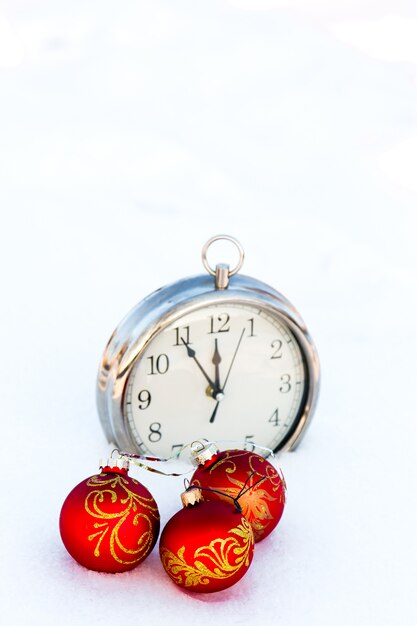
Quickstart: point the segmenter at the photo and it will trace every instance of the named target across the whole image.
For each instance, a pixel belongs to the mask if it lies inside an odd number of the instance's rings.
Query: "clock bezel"
[[[214,279],[208,275],[199,275],[178,281],[157,290],[141,301],[129,312],[112,334],[100,362],[97,385],[97,403],[100,419],[108,440],[126,452],[150,454],[147,445],[142,449],[131,433],[127,416],[124,412],[124,395],[131,371],[137,360],[158,333],[187,314],[199,309],[218,304],[245,304],[260,309],[277,318],[288,327],[297,340],[303,359],[306,377],[306,383],[299,411],[290,430],[273,452],[294,450],[300,442],[312,418],[317,401],[320,382],[320,368],[316,348],[300,315],[293,305],[280,293],[265,283],[246,275],[236,275],[231,278],[227,289],[222,290],[216,289]]]

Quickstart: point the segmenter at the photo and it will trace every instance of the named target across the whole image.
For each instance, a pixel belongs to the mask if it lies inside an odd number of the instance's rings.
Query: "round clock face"
[[[232,440],[237,445],[252,441],[275,450],[284,442],[293,430],[303,406],[307,382],[304,362],[299,344],[283,321],[258,307],[237,303],[208,305],[187,314],[158,333],[139,356],[128,378],[123,401],[123,411],[132,437],[141,452],[149,452],[164,457],[175,455],[183,446],[201,438],[217,441]]]

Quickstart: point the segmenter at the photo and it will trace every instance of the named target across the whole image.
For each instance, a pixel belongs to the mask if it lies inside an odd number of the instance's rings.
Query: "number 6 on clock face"
[[[295,309],[282,295],[266,285],[249,277],[234,276],[225,288],[220,289],[209,276],[197,276],[164,288],[149,297],[135,308],[115,331],[103,358],[98,381],[98,405],[101,418],[109,438],[125,450],[142,453],[150,453],[165,457],[177,454],[181,446],[200,438],[212,440],[232,440],[250,447],[253,442],[275,450],[294,447],[305,428],[316,401],[319,375],[317,354],[303,323]],[[121,355],[121,345],[126,349]]]

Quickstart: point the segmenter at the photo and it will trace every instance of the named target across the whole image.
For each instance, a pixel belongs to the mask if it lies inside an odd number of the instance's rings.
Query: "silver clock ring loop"
[[[214,269],[209,265],[207,257],[207,253],[210,246],[217,241],[221,240],[225,240],[230,242],[235,245],[238,250],[239,254],[239,260],[236,266],[228,272],[229,277],[235,275],[241,268],[243,264],[245,254],[242,245],[234,238],[228,235],[218,235],[209,239],[204,246],[202,250],[202,261],[205,268],[208,273],[213,276],[216,276],[216,269]]]

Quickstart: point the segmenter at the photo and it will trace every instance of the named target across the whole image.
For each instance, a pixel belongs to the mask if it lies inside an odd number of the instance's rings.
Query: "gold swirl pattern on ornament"
[[[262,483],[252,490],[250,490],[240,497],[238,499],[243,514],[250,522],[254,531],[255,537],[258,538],[264,533],[265,528],[273,517],[270,510],[269,503],[278,500],[270,494],[264,489],[262,489]],[[236,498],[244,487],[244,482],[228,477],[230,482],[237,486],[233,487],[224,487],[225,496],[218,494],[220,499],[226,502],[230,503],[230,497]]]
[[[213,580],[226,579],[234,575],[243,567],[249,567],[251,550],[254,541],[252,528],[246,519],[242,517],[241,522],[237,527],[227,531],[232,535],[224,539],[216,538],[209,545],[198,548],[194,553],[194,565],[186,562],[184,555],[186,549],[183,545],[176,554],[166,548],[161,549],[161,559],[165,570],[176,583],[188,587],[199,585],[207,585]]]
[[[225,451],[225,456],[214,463],[209,469],[210,474],[215,472],[220,465],[225,465],[225,473],[228,475],[235,473],[238,469],[235,461],[241,457],[244,457],[249,466],[250,473],[254,472],[257,476],[265,476],[272,486],[272,491],[281,491],[280,498],[285,498],[285,493],[286,485],[282,474],[264,458],[254,453],[247,458],[247,451],[237,450]]]
[[[256,539],[260,539],[273,516],[270,510],[270,503],[277,501],[285,505],[285,496],[286,486],[284,478],[266,459],[255,454],[247,457],[247,453],[240,450],[226,451],[224,458],[210,466],[209,473],[214,474],[220,465],[224,465],[225,473],[229,485],[220,485],[225,495],[219,495],[220,499],[230,503],[230,497],[237,498],[242,508],[243,515],[250,520]],[[249,466],[248,478],[253,471],[253,477],[247,483],[232,476],[238,470],[237,461],[240,457],[244,457]],[[258,481],[259,476],[265,476],[266,480],[261,482],[252,489],[249,488]],[[265,482],[269,482],[270,490],[265,489]],[[238,498],[239,494],[247,488],[249,490]]]
[[[116,562],[126,565],[132,565],[142,560],[149,552],[153,544],[153,524],[151,520],[159,520],[158,510],[152,497],[147,498],[132,492],[129,488],[129,481],[121,474],[101,474],[92,477],[85,482],[87,486],[95,488],[87,494],[85,501],[85,510],[90,516],[103,521],[94,523],[93,527],[100,530],[88,536],[89,541],[97,540],[94,551],[94,556],[99,557],[101,545],[105,537],[109,534],[109,543],[110,553]],[[136,527],[139,523],[140,518],[146,521],[146,528],[139,539],[137,548],[130,549],[123,545],[119,534],[123,525],[128,520]],[[113,504],[118,501],[117,487],[121,488],[126,495],[119,500],[121,505],[127,505],[121,511],[110,513],[102,510],[101,506],[107,499]],[[140,484],[134,479],[129,479],[135,484]]]

